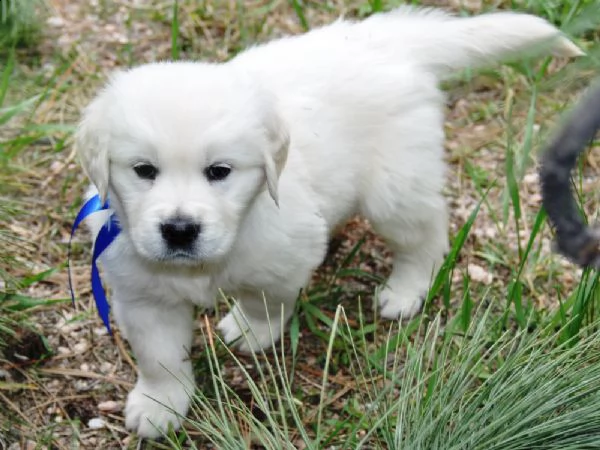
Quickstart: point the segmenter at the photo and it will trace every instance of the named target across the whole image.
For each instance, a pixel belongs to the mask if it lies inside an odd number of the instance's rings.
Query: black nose
[[[160,225],[160,230],[163,238],[170,249],[189,249],[197,238],[200,232],[201,228],[199,224],[194,222],[189,219],[180,217],[177,217],[170,219]]]

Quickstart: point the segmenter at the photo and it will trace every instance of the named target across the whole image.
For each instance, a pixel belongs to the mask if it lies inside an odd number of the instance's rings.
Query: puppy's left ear
[[[280,117],[275,117],[268,121],[270,126],[267,129],[268,148],[265,149],[264,162],[264,168],[267,187],[270,195],[277,206],[279,206],[278,189],[278,181],[287,160],[290,138],[288,130],[286,125]]]

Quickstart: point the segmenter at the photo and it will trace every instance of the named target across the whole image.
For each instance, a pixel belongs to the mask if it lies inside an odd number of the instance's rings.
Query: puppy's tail
[[[364,22],[371,22],[372,30],[384,30],[388,38],[403,39],[402,46],[408,47],[412,57],[438,75],[443,76],[460,68],[481,66],[497,61],[525,55],[533,56],[542,53],[551,53],[555,56],[572,57],[583,55],[583,51],[561,33],[558,29],[542,18],[527,14],[508,12],[491,13],[467,18],[456,17],[433,9],[416,10],[409,8],[400,8],[387,14],[376,15]]]

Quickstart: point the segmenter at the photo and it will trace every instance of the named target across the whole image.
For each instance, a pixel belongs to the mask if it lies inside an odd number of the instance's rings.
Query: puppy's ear
[[[109,183],[109,122],[108,117],[109,93],[110,85],[125,72],[117,71],[111,75],[108,86],[85,108],[75,136],[75,149],[79,156],[84,170],[97,189],[102,201],[106,200]]]
[[[264,168],[267,186],[270,196],[278,207],[278,181],[287,160],[290,139],[287,127],[280,117],[275,115],[269,122],[269,127],[267,128],[268,146],[265,150],[265,157]]]
[[[105,201],[108,192],[109,178],[109,137],[106,120],[104,112],[105,108],[105,104],[104,95],[102,94],[87,106],[83,113],[83,117],[78,127],[75,137],[75,148],[80,158],[84,170],[97,189],[102,200]]]

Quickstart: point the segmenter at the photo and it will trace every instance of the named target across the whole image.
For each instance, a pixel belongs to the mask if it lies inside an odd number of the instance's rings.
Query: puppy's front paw
[[[235,307],[218,323],[218,328],[227,344],[233,343],[240,351],[248,353],[252,352],[256,352],[271,346],[272,342],[276,342],[280,339],[281,331],[279,321],[269,324],[268,320],[262,320],[245,316]]]
[[[189,407],[190,397],[183,384],[174,379],[172,382],[162,383],[151,388],[141,381],[137,383],[134,389],[129,393],[125,410],[126,422],[126,428],[135,431],[141,437],[155,439],[167,430],[170,423],[175,430],[181,426],[181,418],[186,415]]]
[[[385,287],[379,294],[379,299],[380,313],[381,317],[392,320],[399,319],[409,319],[418,314],[421,310],[425,293],[422,289],[414,288],[404,288],[398,287],[394,290],[389,287]]]

